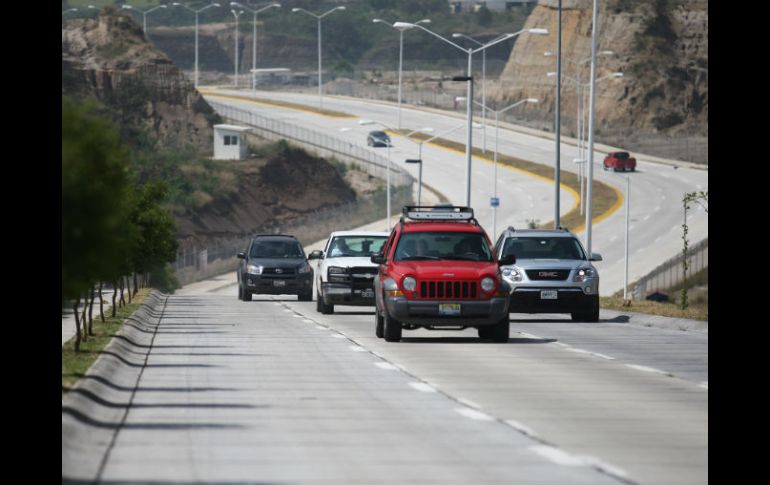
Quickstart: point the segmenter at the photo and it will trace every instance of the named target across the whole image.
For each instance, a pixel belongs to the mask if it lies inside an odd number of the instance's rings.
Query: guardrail
[[[312,130],[289,123],[259,115],[251,111],[231,106],[217,101],[207,100],[210,105],[222,116],[240,124],[247,125],[254,129],[260,136],[270,140],[287,139],[298,145],[316,152],[321,156],[334,157],[348,162],[359,163],[362,170],[370,175],[383,179],[387,177],[388,159],[374,153],[363,147],[318,131]],[[414,182],[413,177],[395,163],[391,163],[391,184],[396,187],[410,185]]]
[[[684,255],[680,254],[675,257],[668,260],[657,267],[647,275],[635,282],[630,292],[632,299],[639,300],[644,299],[648,292],[659,288],[663,289],[675,286],[683,281],[683,270],[682,266],[683,256]],[[708,238],[692,246],[688,250],[688,267],[687,274],[692,275],[708,267]]]

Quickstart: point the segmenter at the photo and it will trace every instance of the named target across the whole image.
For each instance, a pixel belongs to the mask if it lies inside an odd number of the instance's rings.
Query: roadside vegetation
[[[607,309],[645,313],[675,318],[683,318],[708,321],[708,267],[688,277],[686,281],[668,288],[656,289],[669,296],[669,300],[665,302],[659,302],[644,300],[632,300],[624,304],[621,291],[610,297],[601,297],[601,307]],[[687,306],[683,310],[682,299],[682,292],[683,288],[687,288]]]
[[[97,298],[101,301],[101,290],[106,283],[114,288],[112,316],[116,316],[118,308],[131,303],[141,287],[152,285],[168,291],[175,287],[172,274],[166,264],[175,258],[177,246],[173,217],[162,205],[168,192],[164,182],[156,179],[141,180],[131,166],[129,152],[120,139],[116,128],[109,120],[98,114],[97,106],[90,102],[77,102],[62,96],[62,307],[69,306],[73,310],[76,322],[75,351],[79,351],[81,342],[95,336],[93,307]],[[106,318],[99,305],[99,317],[104,324]]]
[[[340,118],[354,118],[355,116],[347,113],[331,110],[318,108],[308,105],[288,102],[263,98],[257,98],[250,96],[241,96],[229,94],[219,94],[216,89],[206,88],[199,88],[199,90],[202,93],[215,97],[220,96],[228,99],[232,99],[270,105],[292,109],[319,114],[324,116]]]

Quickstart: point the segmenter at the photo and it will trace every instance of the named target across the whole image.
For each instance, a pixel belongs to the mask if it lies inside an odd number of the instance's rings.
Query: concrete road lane
[[[133,399],[105,458],[101,480],[105,483],[208,483],[231,484],[260,483],[358,484],[365,483],[465,484],[470,483],[584,484],[589,485],[622,483],[600,464],[569,455],[530,437],[498,418],[495,409],[481,411],[457,398],[465,394],[437,392],[413,372],[406,372],[362,346],[320,321],[309,303],[298,306],[295,297],[259,297],[251,302],[238,302],[231,288],[170,296]],[[476,346],[483,354],[493,346]],[[192,392],[171,392],[187,388]]]

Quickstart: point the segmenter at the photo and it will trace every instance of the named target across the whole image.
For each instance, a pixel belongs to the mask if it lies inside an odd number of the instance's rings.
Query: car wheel
[[[239,282],[238,287],[238,300],[241,301],[243,300],[243,290]]]
[[[243,290],[243,301],[252,301],[252,293],[246,290]]]
[[[375,333],[378,338],[384,338],[384,319],[379,313],[375,306],[375,314],[374,312],[375,320]]]
[[[488,338],[497,343],[505,343],[509,341],[510,325],[509,315],[508,317],[507,315],[496,324],[485,328],[485,337],[482,337],[481,332],[479,337]]]
[[[401,340],[402,336],[402,329],[401,322],[389,316],[386,309],[384,310],[383,325],[383,332],[385,340],[389,342],[397,342]]]
[[[312,292],[313,291],[309,290],[308,291],[298,294],[298,300],[301,301],[312,301]]]
[[[600,308],[598,298],[593,302],[589,311],[583,312],[576,312],[571,314],[572,320],[579,322],[586,322],[595,323],[599,321],[599,316]]]
[[[324,303],[322,295],[318,294],[317,297],[317,310],[321,313],[326,315],[334,313],[334,305],[328,305]]]

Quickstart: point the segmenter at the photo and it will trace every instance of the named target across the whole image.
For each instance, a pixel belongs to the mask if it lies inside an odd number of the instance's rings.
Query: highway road
[[[667,164],[650,161],[651,157],[634,153],[638,161],[638,171],[629,175],[631,182],[629,283],[643,276],[666,260],[680,253],[683,217],[682,198],[685,193],[708,189],[708,171],[683,163]],[[324,108],[352,114],[355,118],[333,118],[305,111],[227,99],[207,93],[208,98],[323,132],[335,137],[365,146],[367,132],[378,127],[357,125],[358,119],[371,119],[395,128],[397,121],[396,104],[329,96],[324,96]],[[497,232],[509,225],[521,228],[533,219],[543,222],[554,220],[554,183],[499,166],[498,192],[501,202],[497,220]],[[600,294],[609,295],[623,288],[625,213],[621,207],[604,219],[593,224],[592,249],[603,256],[605,260],[596,264],[601,276]],[[451,152],[442,148],[425,146],[423,150],[424,168],[424,181],[448,196],[454,204],[465,205],[466,163],[464,154]],[[554,166],[554,142],[546,137],[501,127],[499,141],[500,153],[547,165]],[[492,218],[489,200],[493,193],[493,163],[474,158],[471,203],[482,225],[492,233]],[[432,127],[439,133],[465,123],[461,113],[446,113],[403,106],[402,127],[410,129]],[[689,238],[692,244],[708,236],[708,213],[699,206],[694,206],[688,216]],[[625,191],[625,175],[602,171],[601,164],[605,153],[596,151],[594,177],[616,187],[621,193]],[[257,97],[286,101],[313,107],[317,106],[317,96],[293,93],[257,92]],[[407,158],[417,158],[417,145],[401,137],[394,137],[392,159],[398,163]],[[574,172],[571,160],[578,157],[575,146],[562,144],[562,169]],[[561,213],[565,214],[577,202],[576,195],[563,190],[561,194]],[[444,137],[461,143],[465,143],[465,132],[462,128]],[[487,132],[487,148],[495,147],[492,130]],[[217,93],[245,95],[249,93],[221,89]],[[416,177],[417,167],[410,164],[401,164]],[[474,147],[482,145],[479,131],[474,136]],[[385,148],[371,148],[386,157]],[[585,241],[585,231],[580,231],[581,240]],[[344,133],[340,128],[352,128]]]
[[[123,385],[91,383],[91,389],[110,391],[109,407],[126,410],[121,424],[98,423],[115,431],[103,456],[93,452],[80,458],[101,463],[100,483],[213,483],[229,485],[258,483],[359,484],[365,483],[434,484],[702,484],[708,482],[708,334],[630,325],[619,314],[604,311],[598,324],[578,324],[540,315],[535,321],[513,321],[510,341],[504,345],[479,341],[474,331],[406,332],[402,343],[388,343],[374,337],[373,313],[367,308],[337,306],[334,316],[317,314],[314,302],[298,302],[294,296],[256,296],[253,302],[237,301],[234,275],[229,274],[187,286],[154,313],[161,318],[146,346],[122,338],[116,351],[101,358],[122,363],[109,380]],[[135,385],[122,374],[142,367]],[[63,473],[69,478],[77,478],[63,455]]]

